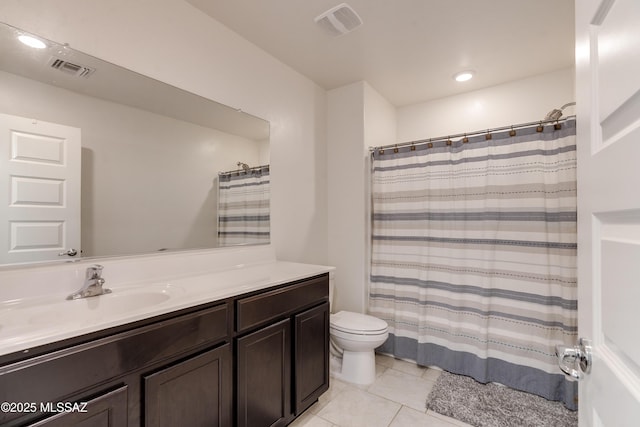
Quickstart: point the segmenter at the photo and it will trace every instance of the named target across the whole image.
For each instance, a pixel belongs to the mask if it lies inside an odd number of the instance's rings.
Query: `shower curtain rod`
[[[264,168],[268,168],[270,166],[267,164],[265,165],[255,166],[250,168],[246,170],[242,169],[230,170],[232,171],[219,172],[218,175],[228,175],[238,173],[251,171],[255,170],[259,170]]]
[[[536,125],[541,126],[552,123],[556,124],[577,117],[574,115],[570,115],[559,119],[541,120],[513,125],[470,132],[455,134],[433,138],[424,139],[380,146],[373,147],[369,147],[369,151],[373,152],[381,150],[399,148],[414,145],[420,145],[440,141],[445,141],[455,138],[466,137],[484,134],[490,135],[493,132],[508,130],[514,130],[520,128],[528,127]]]

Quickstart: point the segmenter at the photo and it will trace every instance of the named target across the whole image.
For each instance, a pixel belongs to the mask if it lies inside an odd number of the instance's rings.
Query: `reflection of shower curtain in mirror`
[[[270,230],[270,190],[269,165],[249,169],[248,171],[219,174],[218,232],[219,246],[243,244],[269,243]]]

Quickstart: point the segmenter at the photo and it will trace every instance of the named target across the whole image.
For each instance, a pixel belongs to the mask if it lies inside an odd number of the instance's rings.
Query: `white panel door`
[[[592,370],[579,385],[579,413],[581,426],[640,426],[640,102],[640,0],[576,0],[576,77],[578,128],[578,237],[579,334],[592,340],[593,354]]]
[[[80,253],[80,190],[81,156],[80,129],[0,113],[0,245],[0,264],[15,263],[60,259],[60,253],[73,249]]]

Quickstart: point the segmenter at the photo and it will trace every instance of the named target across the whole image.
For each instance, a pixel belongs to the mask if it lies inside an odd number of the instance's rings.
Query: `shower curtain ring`
[[[540,122],[536,129],[536,132],[540,133],[543,132],[544,128],[541,120]]]
[[[557,130],[561,130],[562,126],[563,125],[559,123],[559,121],[558,119],[554,125],[554,129]]]
[[[469,142],[469,138],[468,138],[466,133],[465,133],[463,138],[462,141],[463,143],[467,143]]]
[[[398,153],[398,149],[397,144],[396,144],[393,151],[395,152],[393,153]]]
[[[449,135],[447,138],[446,144],[447,146],[451,146],[452,144],[452,142]]]
[[[516,132],[513,127],[512,125],[511,127],[511,131],[510,129],[509,135],[512,137],[516,136]]]
[[[433,142],[432,144],[431,139],[429,139],[429,141],[427,145],[428,148],[433,148]]]
[[[492,134],[490,133],[490,129],[488,129],[486,134],[485,137],[486,140],[491,140],[492,138]]]

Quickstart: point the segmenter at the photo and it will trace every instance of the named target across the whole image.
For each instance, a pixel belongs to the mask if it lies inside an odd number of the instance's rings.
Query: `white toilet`
[[[345,311],[341,311],[330,315],[331,375],[345,381],[357,384],[372,384],[375,380],[375,357],[374,350],[385,342],[388,337],[388,325],[384,320],[368,315]],[[333,295],[333,281],[330,280],[330,301]]]

